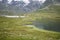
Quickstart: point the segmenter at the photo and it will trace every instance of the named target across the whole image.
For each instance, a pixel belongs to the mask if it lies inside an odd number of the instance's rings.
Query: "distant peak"
[[[26,3],[30,3],[30,1],[28,0],[13,0],[16,1],[22,1]],[[41,1],[43,3],[47,0],[31,0],[34,1]],[[8,0],[8,3],[11,3],[12,0]]]

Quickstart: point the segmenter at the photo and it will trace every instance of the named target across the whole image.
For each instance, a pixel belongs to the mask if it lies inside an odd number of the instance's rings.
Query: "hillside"
[[[14,18],[10,18],[0,17],[0,40],[60,40],[60,32],[49,31],[36,28],[35,26],[29,27],[31,26],[27,26],[24,24],[31,24],[31,22],[27,22],[27,19],[16,18],[12,19]],[[23,22],[24,22],[24,23],[23,24]]]
[[[30,13],[22,14],[22,15],[26,17],[22,18],[15,18],[1,17],[0,15],[0,40],[60,40],[60,6],[59,6],[54,5],[50,6],[41,10],[40,9],[36,11]],[[19,16],[21,16],[20,14]],[[0,13],[1,13],[1,12],[0,11]],[[4,11],[4,13],[5,13],[5,12]]]
[[[44,27],[43,28],[48,30],[59,31],[60,33],[60,6],[58,5],[49,5],[49,6],[42,9],[38,9],[38,10],[30,14],[32,15],[29,15],[37,19],[35,20],[37,21],[44,24]],[[37,15],[37,13],[38,13],[38,14]]]

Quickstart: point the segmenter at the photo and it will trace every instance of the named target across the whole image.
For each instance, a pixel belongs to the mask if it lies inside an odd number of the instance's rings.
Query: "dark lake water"
[[[47,30],[51,31],[55,31],[60,32],[60,22],[49,22],[46,24],[38,21],[34,21],[33,24],[34,25],[38,28]]]

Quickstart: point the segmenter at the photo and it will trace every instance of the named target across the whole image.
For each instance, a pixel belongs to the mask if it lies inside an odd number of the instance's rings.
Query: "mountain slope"
[[[32,26],[33,27],[27,26],[23,25],[28,23],[29,25],[30,23],[31,22],[27,22],[27,19],[15,18],[10,18],[0,17],[0,40],[60,40],[60,32],[56,32],[44,30],[42,30]],[[23,24],[23,22],[24,22],[24,23]]]

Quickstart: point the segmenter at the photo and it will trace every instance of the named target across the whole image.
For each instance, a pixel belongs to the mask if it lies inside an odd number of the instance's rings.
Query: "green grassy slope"
[[[6,18],[6,17],[0,17],[0,40],[60,40],[60,32],[48,31],[47,30],[38,29],[38,28],[36,28],[35,26],[29,27],[29,26],[26,26],[26,24],[32,24],[32,21],[39,21],[39,22],[43,22],[44,24],[48,24],[48,22],[51,22],[51,21],[54,22],[54,25],[55,23],[59,23],[60,22],[60,14],[59,14],[60,12],[58,10],[60,10],[60,9],[59,9],[60,7],[59,6],[57,6],[58,8],[56,8],[56,6],[50,7],[54,9],[49,9],[49,10],[45,9],[44,10],[38,10],[38,11],[29,14],[24,14],[26,17],[25,18]],[[52,10],[52,11],[49,11]],[[55,8],[56,8],[56,9]]]
[[[39,30],[41,29],[37,30],[39,29],[32,27],[25,27],[27,26],[23,25],[27,23],[23,22],[23,20],[19,18],[14,19],[10,18],[8,18],[0,17],[0,40],[60,40],[60,33],[59,32],[55,32],[51,31],[51,32],[44,30]],[[29,22],[29,24],[30,24],[30,23]]]

